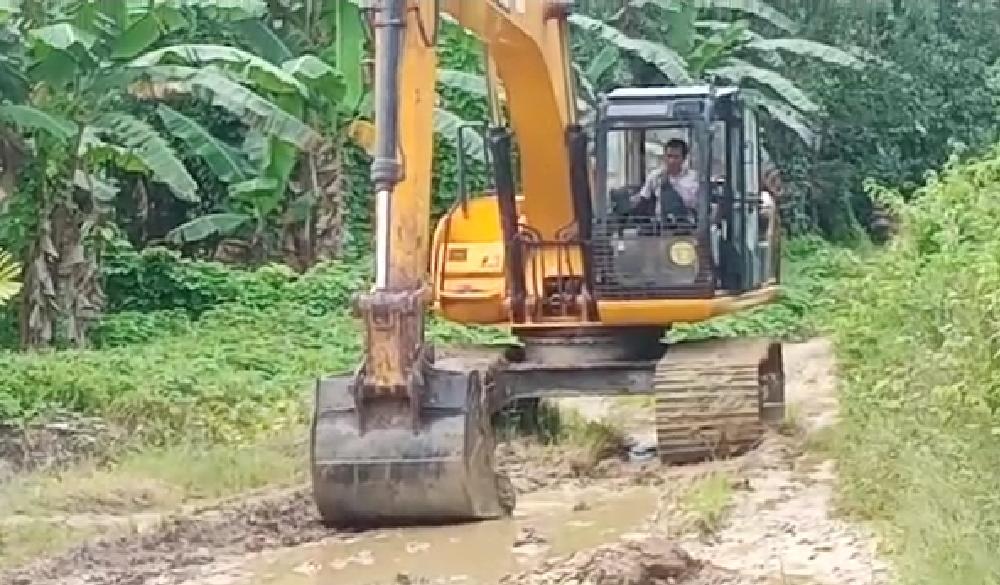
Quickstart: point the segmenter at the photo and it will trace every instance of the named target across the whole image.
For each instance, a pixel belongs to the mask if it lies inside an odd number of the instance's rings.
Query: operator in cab
[[[668,141],[665,146],[662,165],[649,173],[643,186],[638,193],[631,198],[632,206],[637,209],[641,207],[646,210],[646,214],[662,217],[665,215],[686,216],[697,213],[699,186],[698,173],[686,164],[689,151],[686,141],[674,138]],[[656,210],[648,209],[648,202],[656,194]]]

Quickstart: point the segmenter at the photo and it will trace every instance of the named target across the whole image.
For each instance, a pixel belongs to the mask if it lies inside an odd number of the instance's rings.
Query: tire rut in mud
[[[224,560],[264,551],[297,546],[322,540],[338,532],[321,525],[310,488],[303,486],[292,490],[268,493],[250,500],[236,499],[195,509],[168,513],[147,529],[126,534],[119,532],[89,540],[60,554],[43,558],[26,565],[0,572],[0,585],[57,584],[94,585],[175,585],[196,577],[201,569]],[[520,494],[570,482],[586,485],[603,477],[617,477],[622,483],[642,483],[639,479],[623,472],[610,460],[583,475],[574,469],[571,455],[560,449],[547,450],[544,454],[526,451],[520,446],[504,444],[499,449],[498,467],[508,472],[514,481],[510,488]]]
[[[225,559],[268,550],[297,546],[333,536],[338,531],[322,526],[309,488],[305,486],[294,490],[270,494],[248,501],[235,500],[197,509],[169,514],[147,530],[142,532],[96,538],[74,547],[64,553],[44,558],[23,566],[0,572],[0,585],[44,585],[48,584],[111,585],[179,584],[197,576],[199,570]],[[523,495],[545,486],[562,483],[574,474],[564,454],[554,455],[543,463],[532,460],[531,455],[519,450],[503,450],[500,465],[509,469],[518,484],[516,491]],[[563,464],[552,469],[553,461]]]

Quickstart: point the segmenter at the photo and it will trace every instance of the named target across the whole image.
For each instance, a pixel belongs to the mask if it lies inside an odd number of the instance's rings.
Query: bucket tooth
[[[325,525],[354,527],[440,523],[495,518],[509,514],[513,507],[512,493],[506,481],[494,471],[494,438],[490,420],[489,404],[479,371],[446,371],[428,370],[416,429],[408,400],[385,397],[367,399],[359,414],[352,388],[354,377],[330,378],[317,382],[311,434],[311,462],[314,498]]]
[[[768,340],[752,339],[734,339],[682,343],[670,346],[657,365],[655,377],[657,444],[662,461],[673,463],[687,463],[744,454],[759,444],[768,428],[782,423],[784,418],[784,378],[781,345]]]

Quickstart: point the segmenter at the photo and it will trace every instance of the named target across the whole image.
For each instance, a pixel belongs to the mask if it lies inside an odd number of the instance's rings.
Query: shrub
[[[904,583],[996,583],[1000,577],[1000,562],[994,553],[1000,546],[1000,416],[1000,234],[995,230],[1000,221],[1000,146],[985,157],[963,166],[952,161],[941,173],[932,173],[910,207],[901,208],[897,194],[873,188],[872,192],[893,204],[902,218],[902,234],[885,254],[877,255],[858,278],[844,282],[832,319],[842,371],[844,424],[840,443],[844,502],[849,510],[893,525],[892,541]]]

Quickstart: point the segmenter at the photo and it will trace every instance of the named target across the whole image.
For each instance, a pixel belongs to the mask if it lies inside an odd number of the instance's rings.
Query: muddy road
[[[863,585],[891,583],[891,571],[877,556],[875,540],[866,530],[836,518],[832,502],[835,473],[832,462],[805,446],[817,440],[836,419],[835,382],[831,349],[825,341],[818,340],[785,346],[790,421],[786,432],[769,436],[759,449],[739,459],[679,467],[664,467],[649,461],[604,461],[581,475],[570,453],[522,445],[508,445],[501,458],[520,494],[513,519],[446,527],[337,533],[324,529],[316,519],[308,490],[304,488],[188,511],[175,517],[131,523],[131,529],[119,537],[92,541],[65,554],[0,574],[1,584],[174,585],[362,585],[387,583],[624,585],[629,584],[784,584]],[[640,443],[652,437],[651,408],[634,400],[583,399],[565,402],[587,417],[617,420]]]

